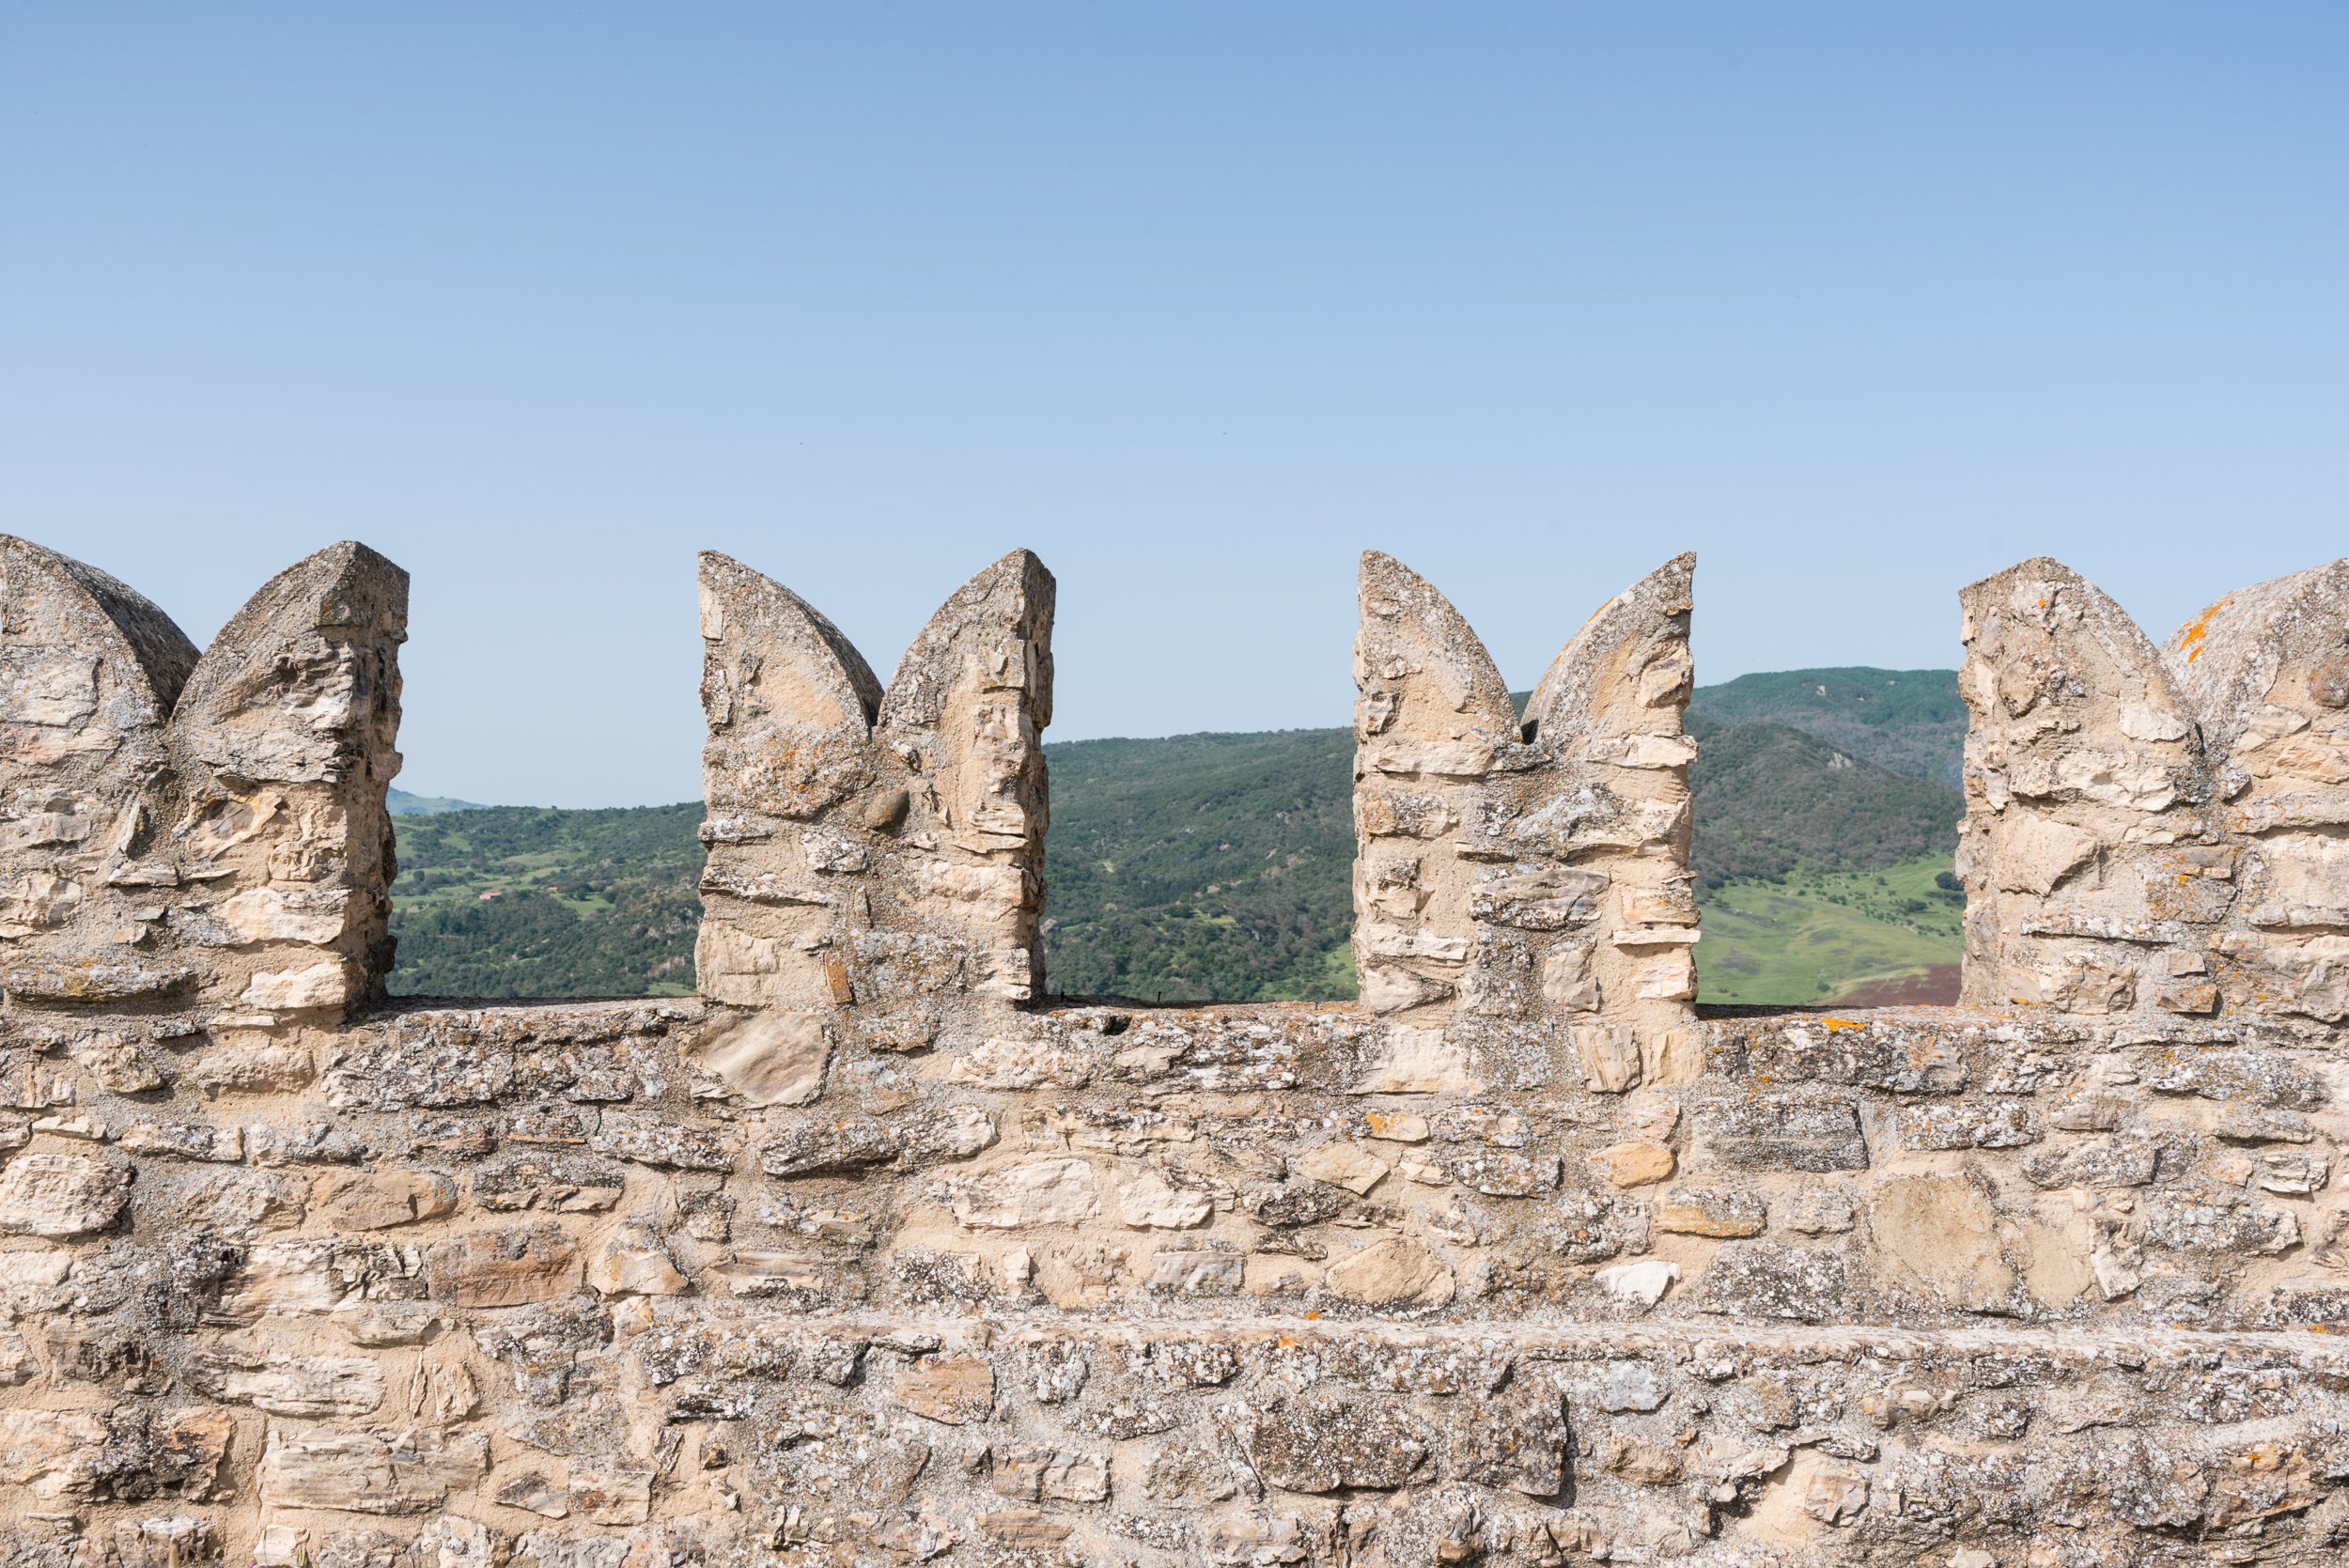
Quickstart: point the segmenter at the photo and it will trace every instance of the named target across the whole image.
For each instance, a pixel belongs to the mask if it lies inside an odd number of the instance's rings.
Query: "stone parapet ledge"
[[[572,1004],[398,1004],[335,1026],[241,1032],[168,1015],[77,1037],[10,1017],[6,1069],[36,1104],[0,1125],[0,1274],[15,1316],[0,1341],[0,1502],[25,1560],[111,1552],[126,1561],[583,1561],[658,1550],[706,1561],[1246,1561],[1274,1549],[1303,1561],[1470,1560],[1899,1561],[2081,1547],[2136,1562],[2224,1540],[2258,1541],[2265,1561],[2321,1561],[2341,1525],[2349,1367],[2328,1332],[2349,1319],[2329,1171],[2341,1137],[2329,1030],[2020,1017],[1954,1009],[1719,1013],[1692,1022],[1693,1075],[1606,1095],[1587,1089],[1569,1045],[1553,1081],[1497,1094],[1397,1078],[1390,1023],[1348,1006],[1048,1007],[1003,1032],[907,1054],[844,1038],[805,1104],[754,1104],[707,1067],[732,1010],[669,1000]],[[107,1087],[126,1044],[158,1066],[164,1088]]]

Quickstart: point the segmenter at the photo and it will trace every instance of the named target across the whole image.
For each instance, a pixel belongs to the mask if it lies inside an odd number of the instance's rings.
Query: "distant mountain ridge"
[[[424,815],[487,809],[478,803],[455,799],[419,796],[392,786],[387,791],[387,809],[392,815]]]
[[[1952,849],[1961,799],[1949,783],[1965,726],[1953,672],[1848,668],[1751,675],[1696,691],[1687,724],[1702,747],[1692,772],[1700,898],[1719,902],[1723,918],[1698,952],[1708,994],[1717,1000],[1801,1001],[1837,994],[1845,982],[1895,978],[1957,961],[1952,888],[1934,881]],[[1049,743],[1053,814],[1047,846],[1047,970],[1056,992],[1178,1000],[1322,999],[1351,997],[1352,732],[1335,728]],[[392,988],[407,995],[570,995],[690,991],[698,900],[700,804],[592,812],[477,806],[396,794],[402,874],[394,889],[400,955]]]

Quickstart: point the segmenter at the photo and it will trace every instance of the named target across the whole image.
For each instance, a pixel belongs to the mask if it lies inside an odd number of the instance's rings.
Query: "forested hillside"
[[[1916,975],[1956,961],[1959,898],[1947,873],[1960,798],[1938,775],[1949,768],[1953,675],[1856,669],[1755,676],[1699,691],[1688,724],[1703,745],[1694,769],[1696,869],[1708,925],[1698,957],[1708,999],[1798,1002],[1838,994],[1857,983]],[[1046,939],[1048,973],[1057,992],[1174,1000],[1332,999],[1354,994],[1350,957],[1351,732],[1331,729],[1052,744]],[[634,994],[691,991],[700,804],[610,811],[475,808],[411,797],[398,823],[402,874],[396,886],[397,993],[483,996]]]
[[[1822,870],[1875,868],[1953,852],[1962,802],[1958,790],[1932,779],[1902,777],[1853,757],[1815,737],[1774,722],[1719,724],[1692,712],[1686,726],[1700,741],[1700,753],[1689,774],[1697,813],[1692,864],[1702,889],[1711,889],[1737,877],[1781,879],[1805,865]]]
[[[1047,969],[1055,988],[1068,993],[1180,998],[1324,998],[1352,996],[1350,867],[1353,852],[1350,730],[1318,730],[1081,742],[1049,748],[1053,813],[1048,841]]]
[[[1754,674],[1699,690],[1691,706],[1692,716],[1724,724],[1767,722],[1806,732],[1851,756],[1895,773],[1957,784],[1968,719],[1953,670],[1889,671],[1862,666]]]
[[[482,997],[688,994],[692,990],[692,951],[701,909],[695,889],[704,856],[695,831],[705,814],[698,801],[665,807],[587,811],[496,807],[397,816],[399,873],[394,888],[398,959],[391,988],[404,994]]]

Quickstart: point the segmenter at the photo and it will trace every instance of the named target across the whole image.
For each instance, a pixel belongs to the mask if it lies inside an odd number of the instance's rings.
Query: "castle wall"
[[[362,1001],[265,1006],[263,974],[381,961],[381,786],[395,766],[397,568],[341,546],[281,577],[201,660],[150,605],[85,567],[10,541],[0,637],[13,878],[76,882],[80,898],[20,891],[0,1025],[0,1540],[14,1564],[613,1568],[647,1564],[1579,1562],[2062,1564],[2334,1561],[2349,1526],[2349,1284],[2333,1156],[2349,1129],[2325,943],[2348,895],[2333,872],[2334,568],[2243,592],[2157,653],[2077,576],[2038,561],[1968,590],[1968,1006],[1856,1013],[1692,1008],[1686,991],[1688,561],[1672,562],[1592,617],[1518,716],[1466,623],[1398,562],[1365,560],[1357,802],[1363,1004],[1159,1008],[1052,1000],[1038,964],[1052,583],[1024,552],[990,566],[942,608],[886,687],[819,613],[744,566],[703,558],[708,862],[699,999],[549,1005]],[[310,912],[324,891],[344,918],[233,947],[199,939],[234,902]],[[19,982],[81,966],[93,973],[191,971],[171,987]],[[129,942],[101,911],[128,886],[162,910]],[[126,846],[48,818],[144,821]]]

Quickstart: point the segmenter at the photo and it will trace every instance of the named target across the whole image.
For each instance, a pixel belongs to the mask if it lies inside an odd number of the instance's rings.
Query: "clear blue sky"
[[[726,549],[827,608],[884,674],[936,602],[1005,548],[1035,548],[1061,579],[1059,737],[1346,722],[1355,551],[1392,550],[1448,591],[1522,686],[1601,598],[1679,548],[1700,550],[1699,678],[1819,663],[1952,664],[1959,584],[2030,553],[2057,553],[2107,586],[2158,637],[2218,590],[2349,552],[2349,15],[2328,5],[990,5],[25,6],[0,8],[0,524],[128,578],[203,641],[277,567],[339,536],[370,541],[414,572],[403,784],[477,800],[580,805],[661,802],[698,793],[693,549]]]

